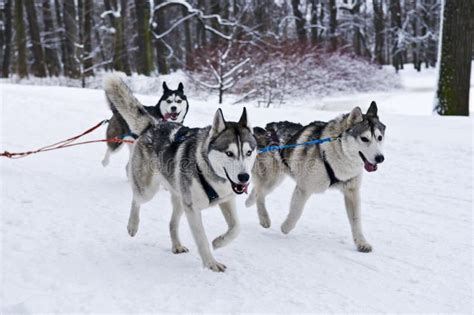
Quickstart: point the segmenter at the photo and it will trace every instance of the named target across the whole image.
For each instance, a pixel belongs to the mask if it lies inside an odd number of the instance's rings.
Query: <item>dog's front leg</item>
[[[353,239],[357,247],[358,251],[363,252],[372,252],[372,247],[366,240],[364,236],[362,231],[361,216],[361,211],[360,192],[359,185],[349,185],[343,189],[344,199],[347,213],[351,227]]]
[[[284,234],[288,234],[292,230],[293,230],[297,222],[300,218],[302,214],[305,205],[307,201],[311,195],[311,192],[303,189],[297,185],[293,193],[290,206],[290,211],[287,218],[281,226],[281,230]]]
[[[218,204],[226,221],[228,226],[227,232],[214,239],[212,243],[215,250],[226,245],[238,236],[240,230],[240,226],[238,218],[236,211],[235,199],[233,198],[229,200],[220,204]]]
[[[203,225],[202,221],[201,210],[196,210],[191,207],[187,205],[184,205],[184,211],[186,215],[189,225],[197,246],[200,255],[203,262],[204,266],[216,272],[221,272],[225,271],[226,267],[225,265],[218,262],[215,259],[212,255],[206,234]]]

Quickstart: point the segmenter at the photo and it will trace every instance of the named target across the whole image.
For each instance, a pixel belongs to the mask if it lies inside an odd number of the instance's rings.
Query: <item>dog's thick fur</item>
[[[363,168],[370,172],[377,170],[377,164],[383,163],[382,145],[384,140],[385,126],[379,121],[376,105],[373,101],[365,115],[359,107],[354,108],[351,112],[328,122],[314,122],[304,127],[286,122],[268,124],[265,129],[259,128],[254,128],[254,132],[257,138],[259,148],[269,145],[269,139],[281,139],[281,144],[287,144],[300,143],[315,139],[330,137],[341,137],[337,141],[316,145],[299,147],[261,154],[258,156],[252,172],[254,188],[246,202],[247,207],[256,203],[261,226],[268,228],[272,224],[265,205],[265,198],[270,193],[280,184],[287,174],[296,181],[296,187],[293,193],[290,206],[290,211],[287,218],[281,227],[281,231],[285,234],[289,233],[295,226],[302,214],[305,203],[313,193],[321,193],[330,188],[337,188],[343,193],[347,212],[352,231],[353,238],[358,250],[362,252],[370,252],[372,248],[363,235],[361,221],[360,188]]]
[[[169,122],[157,123],[154,118],[145,111],[140,103],[123,87],[124,83],[117,76],[108,76],[104,83],[106,93],[132,129],[143,131],[133,146],[130,162],[129,175],[133,192],[133,197],[128,227],[129,234],[133,236],[137,233],[139,222],[139,213],[141,205],[152,199],[161,184],[170,191],[173,210],[170,226],[172,253],[181,253],[189,251],[182,244],[179,237],[179,221],[184,211],[204,265],[214,271],[224,271],[226,267],[213,257],[202,222],[201,210],[218,204],[228,225],[228,230],[212,242],[214,250],[227,244],[239,234],[239,222],[236,212],[235,195],[246,191],[250,178],[250,173],[256,157],[256,140],[248,123],[245,108],[239,122],[226,122],[220,109],[216,113],[211,127],[189,129],[177,123]]]
[[[178,88],[174,90],[169,89],[165,81],[163,83],[163,93],[159,101],[155,106],[143,106],[141,107],[157,120],[163,121],[166,120],[182,123],[184,120],[189,109],[189,104],[186,96],[184,93],[184,87],[182,83],[179,83]],[[112,112],[112,116],[109,120],[106,132],[106,137],[110,139],[132,134],[140,134],[143,130],[138,130],[130,127],[129,125],[117,110],[114,104],[106,94],[107,103]],[[104,157],[102,161],[103,166],[107,166],[110,161],[110,156],[121,148],[123,144],[120,142],[107,142],[107,149]],[[128,87],[124,83],[121,87],[123,90],[116,92],[125,95],[132,93]],[[138,102],[138,101],[135,97],[133,101]],[[134,106],[134,104],[130,104],[130,106]]]

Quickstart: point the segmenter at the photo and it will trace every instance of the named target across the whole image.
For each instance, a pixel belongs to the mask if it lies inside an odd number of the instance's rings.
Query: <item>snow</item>
[[[240,236],[228,246],[215,252],[215,257],[229,267],[223,275],[203,269],[185,219],[181,231],[183,243],[191,249],[190,253],[179,255],[171,254],[168,224],[171,214],[168,193],[163,190],[143,208],[140,230],[135,238],[130,238],[126,231],[131,194],[124,170],[128,154],[126,149],[113,157],[109,166],[104,169],[100,162],[105,151],[104,144],[89,145],[41,154],[18,160],[0,159],[1,181],[1,280],[0,313],[104,313],[217,312],[349,312],[472,313],[473,240],[472,227],[472,118],[431,116],[432,92],[426,76],[426,87],[384,94],[354,95],[323,100],[325,107],[310,99],[294,101],[315,106],[290,106],[265,109],[246,104],[252,125],[262,125],[270,121],[288,119],[305,123],[315,120],[328,120],[356,104],[367,108],[371,99],[378,101],[382,120],[387,126],[385,161],[376,173],[365,174],[362,191],[363,223],[367,239],[374,246],[374,252],[367,254],[357,252],[352,241],[341,195],[336,190],[312,197],[297,228],[286,237],[278,230],[288,211],[289,199],[294,185],[289,178],[267,199],[273,226],[267,230],[259,226],[255,207],[245,208],[242,195],[237,200],[242,228]],[[0,150],[21,151],[36,148],[79,133],[110,115],[101,90],[2,84],[1,89],[1,133]],[[185,123],[190,126],[203,126],[211,123],[212,115],[217,108],[216,97],[190,99],[190,110]],[[204,222],[210,241],[225,230],[225,222],[217,208],[204,210]],[[225,104],[223,108],[226,119],[238,119],[242,107]],[[158,97],[140,95],[145,104],[154,104]],[[105,130],[100,130],[86,139],[103,138]]]

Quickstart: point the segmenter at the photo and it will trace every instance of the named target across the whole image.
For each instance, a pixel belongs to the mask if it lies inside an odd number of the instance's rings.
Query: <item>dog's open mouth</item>
[[[248,191],[249,182],[248,182],[244,184],[239,184],[232,181],[229,176],[225,168],[224,169],[227,178],[230,182],[233,190],[236,194],[241,194],[245,192],[246,194],[248,193],[247,189]]]
[[[180,113],[178,112],[170,112],[172,113],[167,113],[164,115],[164,119],[167,121],[170,120],[175,121],[177,120]]]
[[[373,172],[377,170],[377,164],[373,164],[368,161],[363,154],[359,151],[359,154],[361,158],[364,163],[364,167],[367,172]]]

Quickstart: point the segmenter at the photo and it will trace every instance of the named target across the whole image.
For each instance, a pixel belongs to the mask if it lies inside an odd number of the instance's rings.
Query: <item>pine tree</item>
[[[436,112],[441,115],[456,115],[469,116],[469,104],[470,82],[472,51],[473,47],[472,32],[472,22],[471,20],[474,15],[472,1],[450,0],[445,0],[444,4],[442,26],[442,36],[439,63],[439,76],[435,108]]]

